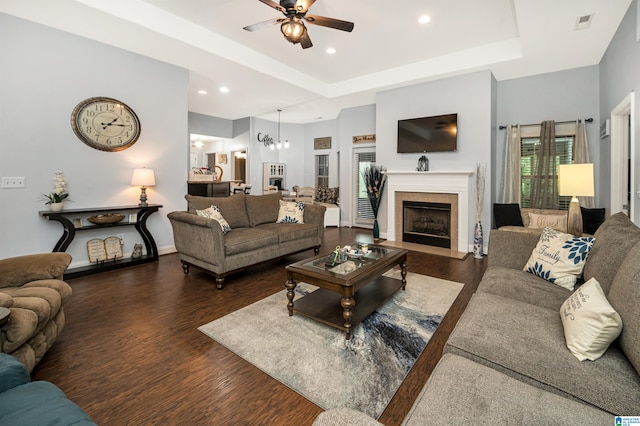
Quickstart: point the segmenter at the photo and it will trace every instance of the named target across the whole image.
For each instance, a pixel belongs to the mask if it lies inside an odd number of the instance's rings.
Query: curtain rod
[[[556,124],[560,124],[573,122],[577,120],[574,120],[570,121],[556,122]],[[586,118],[588,119],[584,119],[584,121],[589,123],[593,122],[593,118]],[[499,125],[499,130],[503,130],[507,128],[507,126],[501,125],[500,127]],[[536,124],[532,124],[522,125],[525,126],[540,124],[541,123],[534,123]]]

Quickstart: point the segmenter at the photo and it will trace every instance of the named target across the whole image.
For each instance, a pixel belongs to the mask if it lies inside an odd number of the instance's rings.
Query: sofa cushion
[[[495,266],[487,269],[476,291],[489,293],[530,304],[557,311],[567,298],[571,295],[571,291],[551,283],[545,280],[527,272],[506,267],[501,267]]]
[[[566,233],[567,231],[567,214],[542,214],[530,212],[529,215],[529,219],[530,219],[528,227],[530,228],[541,229],[548,227],[561,232]]]
[[[227,221],[224,218],[220,212],[217,206],[213,205],[207,209],[201,210],[196,210],[196,214],[199,216],[216,220],[220,224],[222,231],[223,235],[229,232],[231,228]]]
[[[271,223],[267,224],[258,225],[258,229],[264,229],[277,234],[279,243],[304,239],[305,238],[318,237],[318,227],[311,224],[300,224],[278,223]]]
[[[616,415],[636,415],[640,410],[640,378],[631,364],[617,345],[611,345],[602,357],[593,362],[579,362],[566,347],[563,330],[558,312],[485,293],[475,293],[445,346],[445,352],[463,356],[502,372],[517,379],[553,393],[579,400]]]
[[[229,233],[225,235],[224,240],[225,255],[233,255],[263,248],[266,250],[278,250],[269,246],[278,244],[278,235],[275,233],[268,230],[256,228],[245,228],[241,229],[232,229]]]
[[[222,215],[227,221],[231,228],[240,228],[249,227],[250,225],[246,210],[246,196],[243,192],[227,197],[205,197],[188,195],[184,196],[188,203],[188,211],[196,215],[196,210],[204,210],[215,204]]]
[[[640,373],[640,261],[640,243],[637,243],[629,252],[627,257],[622,264],[611,285],[608,297],[609,301],[613,307],[618,313],[622,319],[623,327],[619,340],[620,347],[634,366],[639,375]]]
[[[12,306],[9,323],[3,327],[2,333],[0,333],[0,351],[7,353],[12,353],[35,335],[38,324],[38,316],[32,310],[14,307]]]
[[[605,425],[611,423],[612,418],[611,414],[579,402],[571,400],[529,385],[490,368],[460,356],[445,354],[441,359],[403,422],[403,426],[444,425],[452,424],[469,425],[549,425],[558,424],[579,426],[599,424]]]
[[[602,356],[609,346],[620,334],[622,327],[621,318],[608,301],[596,279],[592,278],[580,287],[565,301],[560,310],[560,316],[562,321],[567,347],[579,361],[589,360],[593,361]]]
[[[67,253],[57,252],[55,253],[48,253],[27,255],[9,258],[0,260],[0,287],[16,286],[20,286],[30,281],[55,278],[61,278],[73,258]]]
[[[605,208],[590,208],[580,207],[581,211],[581,215],[583,224],[583,233],[593,235],[602,224],[605,220],[606,210]]]
[[[523,227],[524,225],[521,213],[519,204],[515,203],[509,204],[494,203],[493,208],[494,219],[494,223],[496,228],[500,228],[504,226],[512,226]]]
[[[527,263],[524,270],[569,290],[573,290],[574,286],[584,267],[585,262],[593,244],[593,237],[578,237],[560,232],[549,227],[545,227],[542,234]]]
[[[248,195],[246,198],[246,208],[250,223],[252,227],[265,223],[273,223],[277,221],[279,206],[279,202],[282,198],[281,191],[261,195]]]
[[[287,223],[300,224],[304,223],[304,202],[290,202],[279,200],[279,209],[276,223]]]
[[[627,216],[620,212],[610,217],[599,227],[594,236],[596,240],[590,253],[584,268],[584,275],[585,281],[595,277],[599,283],[607,296],[613,280],[630,250],[640,241],[640,228],[631,222]]]

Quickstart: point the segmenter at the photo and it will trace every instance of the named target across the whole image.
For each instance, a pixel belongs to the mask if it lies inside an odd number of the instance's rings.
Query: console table
[[[142,238],[146,248],[146,255],[139,258],[123,258],[116,260],[107,260],[100,263],[68,269],[64,274],[65,278],[72,278],[121,268],[143,263],[158,261],[158,250],[155,242],[150,232],[146,226],[146,222],[150,215],[157,212],[163,205],[151,204],[145,207],[135,205],[112,207],[70,209],[57,212],[51,211],[39,211],[39,215],[51,221],[58,221],[63,227],[63,234],[53,248],[52,252],[65,252],[73,240],[77,231],[127,226],[134,226]],[[95,213],[97,214],[120,213],[126,211],[137,214],[136,221],[132,222],[126,217],[120,222],[109,224],[97,225],[93,224],[89,225],[76,226],[68,217]]]

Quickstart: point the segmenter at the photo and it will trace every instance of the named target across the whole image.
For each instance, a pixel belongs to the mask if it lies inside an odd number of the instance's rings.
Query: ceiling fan
[[[300,43],[303,49],[309,48],[313,46],[303,21],[305,21],[311,24],[327,27],[349,32],[353,31],[354,23],[346,21],[315,15],[307,15],[308,9],[314,4],[316,0],[281,0],[279,4],[271,0],[258,0],[261,2],[283,13],[286,18],[275,18],[265,21],[244,27],[243,29],[249,31],[255,31],[268,26],[280,23],[282,33],[287,40],[294,44]]]

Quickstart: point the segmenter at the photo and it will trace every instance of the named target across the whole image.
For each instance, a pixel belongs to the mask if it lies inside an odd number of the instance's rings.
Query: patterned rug
[[[376,419],[381,415],[428,342],[462,288],[462,284],[408,272],[406,291],[400,290],[377,311],[353,329],[352,340],[345,340],[344,332],[296,314],[288,317],[286,290],[280,292],[203,326],[199,330],[263,371],[324,409],[329,409],[347,406],[366,413]],[[300,282],[296,288],[296,299],[318,288]],[[400,279],[400,272],[395,269],[385,274]]]

